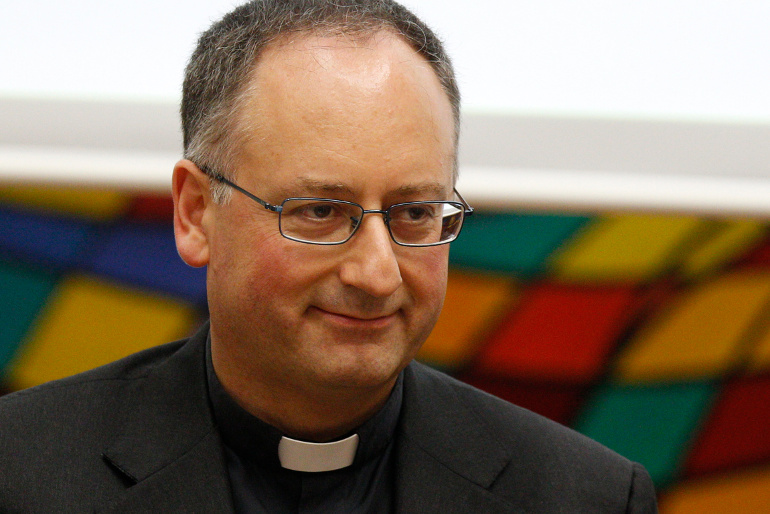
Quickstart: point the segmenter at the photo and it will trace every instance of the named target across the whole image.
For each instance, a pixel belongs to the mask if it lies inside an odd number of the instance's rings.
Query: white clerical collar
[[[342,469],[352,464],[358,447],[359,439],[358,433],[341,440],[327,443],[315,443],[296,440],[283,436],[278,446],[278,455],[282,467],[290,470],[306,472],[321,472]]]

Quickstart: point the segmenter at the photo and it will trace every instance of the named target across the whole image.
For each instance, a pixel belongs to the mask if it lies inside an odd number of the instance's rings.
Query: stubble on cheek
[[[436,247],[428,249],[411,249],[415,250],[429,250],[422,254],[409,255],[411,259],[405,259],[401,267],[404,282],[410,291],[411,300],[413,303],[412,308],[406,317],[409,344],[415,354],[429,336],[439,317],[444,301],[448,276],[448,247]]]

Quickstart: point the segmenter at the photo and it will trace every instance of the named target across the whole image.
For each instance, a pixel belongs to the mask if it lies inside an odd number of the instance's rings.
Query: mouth
[[[362,329],[380,329],[385,328],[394,322],[397,316],[397,312],[382,315],[374,314],[360,314],[332,312],[318,307],[311,307],[310,310],[313,314],[318,315],[332,324],[344,327]]]

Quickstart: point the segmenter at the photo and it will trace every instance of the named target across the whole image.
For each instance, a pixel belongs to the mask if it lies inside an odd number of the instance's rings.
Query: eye
[[[437,218],[441,204],[427,202],[422,203],[406,204],[395,206],[390,213],[391,222],[396,223],[408,223],[413,225],[433,222]]]
[[[410,206],[407,211],[408,219],[416,221],[422,219],[429,215],[428,210],[425,206]]]
[[[308,207],[306,215],[321,219],[327,217],[331,215],[334,207],[330,204],[320,204],[315,204]]]
[[[344,215],[342,206],[332,202],[306,201],[292,201],[285,204],[284,217],[294,217],[299,219],[303,219],[307,221],[328,221],[340,217]]]

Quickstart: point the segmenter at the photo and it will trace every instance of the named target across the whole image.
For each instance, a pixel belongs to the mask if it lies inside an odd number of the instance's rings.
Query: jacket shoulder
[[[182,347],[186,340],[181,340],[150,348],[105,365],[78,374],[0,396],[0,420],[4,427],[18,415],[42,410],[46,413],[45,418],[49,419],[57,414],[82,408],[93,412],[101,390],[106,394],[124,387],[127,383],[143,378],[160,363],[166,360]]]
[[[641,505],[639,512],[655,512],[655,491],[649,476],[644,468],[580,433],[542,416],[493,396],[426,366],[415,363],[410,366],[413,387],[420,397],[418,401],[424,418],[430,418],[429,425],[451,426],[452,436],[435,445],[428,436],[420,439],[424,449],[449,467],[469,475],[478,460],[466,449],[471,448],[476,457],[486,450],[490,456],[504,455],[497,474],[486,482],[477,483],[506,498],[523,511],[537,504],[539,512],[600,512],[636,512],[635,507]],[[422,428],[422,433],[431,433],[431,429]],[[529,504],[521,504],[523,497]],[[479,470],[476,476],[485,476]]]
[[[109,468],[102,463],[102,453],[121,426],[137,389],[144,378],[161,363],[165,362],[183,346],[184,341],[178,341],[143,351],[107,365],[76,375],[5,395],[0,398],[0,463],[0,509],[36,499],[42,504],[56,505],[54,496],[65,493],[49,486],[55,484],[68,488],[66,503],[73,505],[79,504],[72,491],[82,491],[82,501],[90,501],[99,496],[98,488],[105,488],[101,492],[106,495],[122,490],[124,485],[113,477]],[[89,490],[84,484],[93,485]]]
[[[488,434],[493,434],[497,441],[506,445],[526,443],[530,447],[538,447],[551,448],[555,445],[565,444],[570,452],[585,448],[586,453],[600,459],[607,459],[630,465],[628,460],[593,440],[573,430],[543,416],[501,399],[424,365],[413,364],[416,381],[423,393],[443,401],[458,402],[466,413],[470,412],[475,421],[485,427]]]
[[[48,397],[54,397],[58,394],[67,394],[67,390],[75,389],[102,382],[131,380],[144,377],[154,367],[174,354],[187,340],[183,339],[144,350],[115,361],[87,371],[8,394],[0,398],[0,409],[7,408],[17,405],[25,406],[27,402],[41,401]]]

